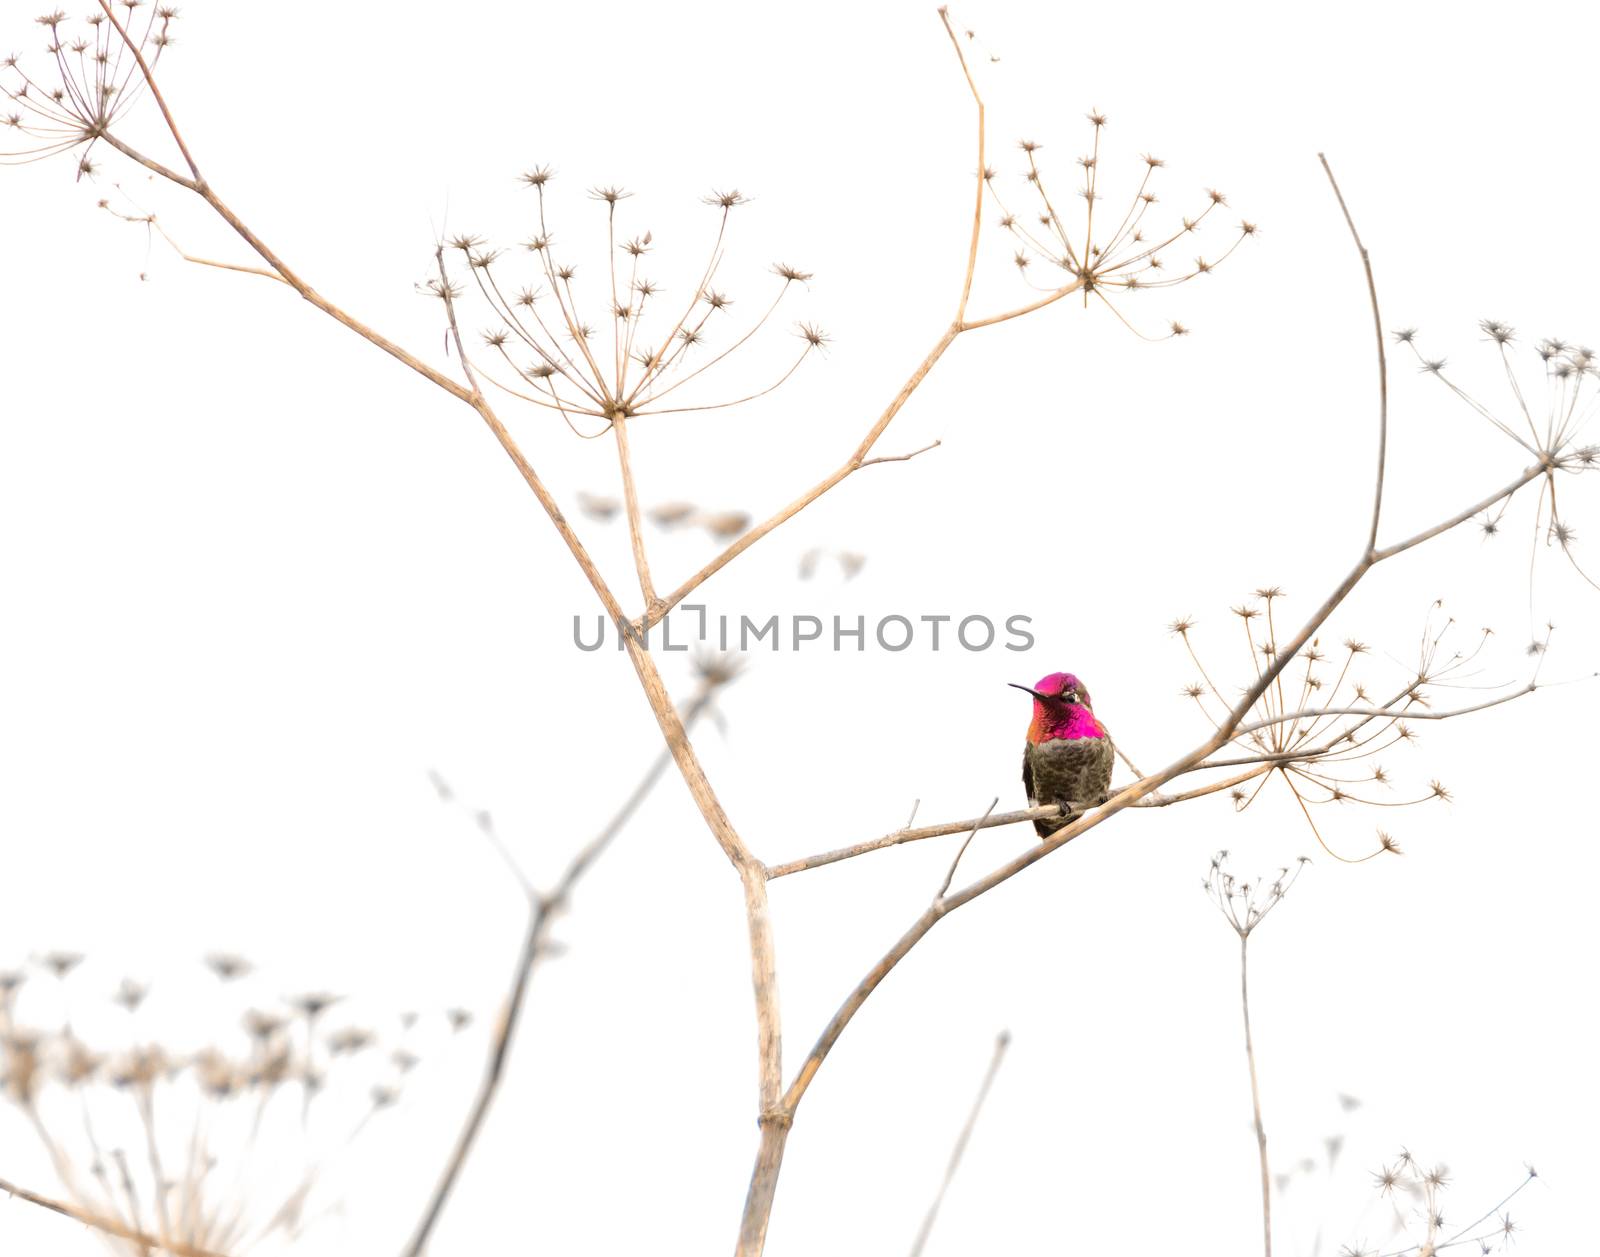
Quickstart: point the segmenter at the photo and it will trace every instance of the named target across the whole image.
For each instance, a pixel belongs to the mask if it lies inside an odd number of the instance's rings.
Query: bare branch
[[[889,456],[881,456],[866,460],[860,465],[864,467],[884,463],[909,461],[919,455],[930,451],[942,445],[942,440],[935,440],[929,444],[906,454]]]
[[[1062,815],[1059,805],[1053,804],[997,814],[986,813],[981,817],[920,827],[897,830],[879,837],[815,855],[768,867],[767,878],[773,879],[816,868],[900,844],[986,828],[993,828],[1028,822],[1038,819],[1055,819]]]
[[[1528,484],[1546,474],[1546,467],[1542,464],[1534,464],[1526,469],[1513,481],[1451,517],[1404,540],[1373,551],[1371,557],[1374,564],[1402,553],[1464,523],[1513,495]]]
[[[994,315],[975,320],[966,320],[961,323],[959,331],[964,332],[995,325],[1014,319],[1047,307],[1082,288],[1082,279],[1077,279],[1051,292],[1046,296],[1028,304]]]
[[[611,420],[617,451],[631,546],[640,587],[647,611],[659,601],[653,586],[645,545],[638,499],[632,466],[631,451],[626,430],[628,418],[620,413],[614,413]]]
[[[173,138],[191,173],[196,184],[203,185],[204,180],[192,156],[155,80],[150,66],[143,55],[138,42],[131,38],[128,32],[117,18],[109,0],[98,0],[99,7],[115,28],[124,45],[133,56]]]
[[[988,818],[999,801],[997,796],[972,828],[958,850],[935,897],[936,901],[943,898],[953,880],[960,862],[972,840],[984,822]]]
[[[1318,159],[1325,171],[1360,257],[1367,283],[1375,331],[1379,402],[1378,424],[1379,428],[1375,493],[1368,543],[1369,551],[1376,550],[1384,488],[1387,445],[1388,405],[1386,351],[1376,285],[1370,260],[1325,154],[1319,152]]]
[[[986,130],[985,105],[971,72],[950,19],[947,7],[941,7],[938,12],[953,46],[976,107],[977,154],[975,203],[972,228],[961,295],[954,320],[959,325],[964,319],[973,281],[979,249],[983,207],[986,189]]]

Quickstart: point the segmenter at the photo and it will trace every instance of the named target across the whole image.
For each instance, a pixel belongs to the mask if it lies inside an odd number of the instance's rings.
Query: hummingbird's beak
[[[1028,686],[1015,683],[1007,683],[1010,687],[1018,689],[1028,693],[1040,701],[1047,701],[1049,697]]]

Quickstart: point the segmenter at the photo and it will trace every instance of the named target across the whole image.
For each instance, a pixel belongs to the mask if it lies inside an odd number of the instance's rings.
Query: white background
[[[233,947],[258,962],[267,993],[327,986],[379,1010],[464,1003],[485,1013],[471,1037],[433,1055],[409,1101],[339,1174],[346,1206],[305,1251],[395,1252],[455,1131],[520,934],[520,894],[463,812],[440,806],[424,776],[434,766],[497,822],[536,879],[554,874],[658,753],[655,727],[621,656],[573,649],[570,620],[593,601],[533,500],[475,416],[269,282],[194,268],[94,209],[118,181],[196,253],[249,260],[202,208],[105,153],[96,183],[73,184],[71,159],[3,172],[0,503],[4,713],[0,720],[0,965],[58,946],[90,953],[72,989],[87,1006],[127,972],[179,987],[201,951]],[[1066,200],[1091,105],[1107,111],[1105,179],[1136,177],[1140,151],[1165,157],[1163,206],[1176,215],[1214,184],[1264,235],[1208,280],[1125,305],[1146,328],[1180,317],[1195,334],[1152,346],[1072,303],[961,339],[887,434],[880,453],[945,443],[915,462],[870,468],[757,547],[702,590],[714,614],[1032,615],[1034,651],[785,652],[760,656],[697,742],[729,813],[758,854],[774,862],[923,821],[1022,805],[1016,771],[1027,702],[1003,684],[1070,667],[1141,765],[1167,763],[1206,732],[1178,689],[1194,676],[1165,624],[1193,613],[1214,676],[1248,669],[1228,607],[1265,582],[1284,585],[1296,623],[1348,569],[1365,533],[1375,437],[1371,331],[1360,270],[1315,155],[1329,153],[1372,252],[1389,325],[1410,325],[1497,408],[1510,404],[1476,320],[1580,340],[1595,336],[1593,10],[1560,4],[1533,22],[1488,5],[1155,5],[1123,10],[995,3],[957,14],[1001,61],[980,62],[1001,186],[1021,202],[1017,138],[1039,139]],[[1534,1164],[1542,1177],[1513,1207],[1527,1252],[1568,1252],[1593,1237],[1593,685],[1573,684],[1443,727],[1388,764],[1403,796],[1437,775],[1455,803],[1333,817],[1330,840],[1359,852],[1382,823],[1408,854],[1348,867],[1322,855],[1280,788],[1238,818],[1223,799],[1119,818],[943,923],[873,996],[810,1091],[791,1138],[769,1252],[885,1253],[908,1248],[1000,1027],[1015,1039],[929,1252],[1242,1252],[1259,1242],[1254,1157],[1237,1003],[1236,941],[1199,890],[1211,852],[1229,846],[1240,873],[1317,860],[1253,945],[1258,1055],[1274,1157],[1286,1172],[1344,1131],[1336,1173],[1300,1174],[1278,1204],[1282,1252],[1385,1239],[1368,1174],[1403,1145],[1453,1168],[1447,1218],[1484,1212]],[[591,184],[626,185],[625,221],[656,233],[656,278],[678,293],[692,285],[715,214],[697,201],[711,187],[744,190],[724,286],[751,311],[780,259],[817,273],[794,307],[836,339],[783,390],[747,408],[636,425],[642,497],[768,514],[841,461],[951,317],[969,220],[973,114],[941,25],[928,5],[315,5],[186,7],[164,83],[198,161],[225,199],[318,289],[444,368],[440,305],[414,296],[439,228],[517,241],[531,230],[519,170],[550,162],[557,229],[589,274],[605,264]],[[670,776],[560,924],[567,955],[540,970],[506,1086],[433,1252],[726,1252],[754,1150],[754,1043],[738,882]],[[1373,643],[1375,680],[1408,666],[1429,601],[1497,632],[1482,680],[1524,677],[1530,624],[1557,623],[1549,680],[1593,672],[1597,595],[1543,548],[1530,611],[1531,497],[1489,544],[1470,525],[1374,574],[1328,629]],[[941,839],[773,884],[789,1068],[853,983],[927,903],[954,849]],[[1519,452],[1402,356],[1394,366],[1389,539],[1457,510],[1520,470]],[[563,502],[615,490],[613,449],[508,405],[507,420]],[[0,1204],[0,1247],[69,1252],[74,1228],[21,1204]],[[1027,299],[991,219],[974,311]],[[703,533],[656,534],[658,584],[672,586],[714,552]],[[0,1173],[51,1185],[24,1127],[5,1124]],[[616,589],[633,594],[623,528],[583,521]],[[864,552],[861,576],[795,579],[811,546]],[[1032,840],[1018,828],[975,840],[964,868],[975,875]],[[729,378],[754,381],[791,349],[782,325]],[[1582,550],[1596,534],[1591,484],[1564,482]],[[9,2],[1,42],[33,52],[43,33]],[[147,110],[129,134],[176,161]]]

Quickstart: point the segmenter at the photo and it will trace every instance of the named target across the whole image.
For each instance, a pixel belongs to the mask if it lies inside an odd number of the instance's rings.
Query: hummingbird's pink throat
[[[1028,731],[1028,740],[1034,744],[1057,739],[1103,738],[1107,735],[1090,708],[1080,703],[1070,703],[1057,700],[1047,701],[1035,698],[1033,718]]]

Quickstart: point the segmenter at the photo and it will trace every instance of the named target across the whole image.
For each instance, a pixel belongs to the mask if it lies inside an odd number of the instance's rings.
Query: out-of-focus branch
[[[910,1257],[921,1257],[936,1220],[938,1212],[952,1182],[1010,1042],[1009,1032],[1002,1031],[996,1038],[994,1051],[967,1119],[956,1140],[940,1186],[929,1208],[910,1251]]]
[[[511,986],[493,1030],[485,1072],[452,1152],[428,1200],[421,1220],[404,1250],[405,1257],[420,1257],[458,1180],[499,1089],[514,1036],[524,1008],[531,974],[547,944],[553,921],[568,905],[576,886],[634,816],[673,761],[670,750],[663,750],[609,822],[571,859],[553,888],[546,894],[535,889],[491,829],[489,834],[502,858],[506,859],[528,900],[528,917],[512,975]],[[718,688],[732,677],[725,673],[710,675],[684,709],[684,726],[691,727],[710,705]]]
[[[223,1253],[197,1247],[175,1240],[165,1240],[127,1225],[121,1221],[98,1214],[41,1194],[0,1178],[0,1192],[81,1223],[105,1235],[127,1240],[150,1252],[169,1254],[173,1257],[227,1257]]]

